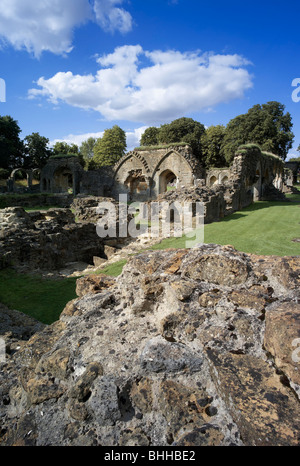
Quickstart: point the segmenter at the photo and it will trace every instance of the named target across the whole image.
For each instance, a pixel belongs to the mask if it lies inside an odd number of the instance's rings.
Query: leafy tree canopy
[[[75,144],[69,144],[63,141],[59,141],[61,142],[56,142],[54,146],[53,147],[53,155],[54,157],[61,156],[74,156],[78,157],[78,160],[82,166],[83,167],[85,167],[85,162],[82,155],[79,150],[79,147]]]
[[[48,159],[52,155],[52,150],[48,147],[49,139],[41,135],[37,132],[27,136],[24,138],[26,154],[24,161],[24,167],[29,168],[37,168],[35,167],[41,168],[45,165]]]
[[[96,142],[96,138],[90,137],[80,145],[79,151],[84,161],[86,169],[87,167],[88,169],[94,156],[94,149]]]
[[[105,130],[102,138],[97,139],[94,148],[94,156],[92,160],[97,168],[104,166],[111,166],[115,164],[125,153],[127,144],[126,143],[126,134],[118,125],[114,125],[111,129],[107,129]]]
[[[11,170],[18,167],[22,166],[23,162],[24,150],[24,145],[19,136],[21,131],[17,121],[15,121],[12,117],[8,116],[0,117],[0,167]]]
[[[203,158],[204,163],[207,168],[212,167],[223,167],[226,165],[226,161],[221,151],[222,145],[224,140],[226,128],[222,125],[215,126],[210,126],[201,137],[201,141]]]
[[[153,146],[158,145],[159,141],[158,137],[159,135],[159,128],[155,127],[148,127],[144,132],[141,137],[140,141],[140,145],[143,146]]]
[[[54,146],[53,147],[53,154],[55,155],[64,154],[66,155],[71,154],[78,155],[79,153],[79,149],[77,145],[75,144],[69,144],[63,141],[59,142],[56,142]]]
[[[205,129],[204,125],[196,121],[191,118],[182,117],[173,121],[169,124],[162,125],[159,130],[159,143],[165,143],[163,144],[185,142],[191,145],[194,155],[200,159],[202,154],[201,145],[201,136],[205,133]]]
[[[227,125],[224,140],[222,147],[222,154],[229,164],[232,160],[236,151],[240,145],[247,143],[256,143],[265,151],[271,152],[279,156],[284,160],[289,150],[292,146],[294,135],[292,132],[292,121],[290,113],[284,113],[285,106],[279,102],[274,101],[261,105],[254,105],[246,114],[240,115],[230,121]]]

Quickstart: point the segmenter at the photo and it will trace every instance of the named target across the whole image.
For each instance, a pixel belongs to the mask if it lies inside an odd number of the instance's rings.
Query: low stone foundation
[[[70,209],[52,209],[43,212],[37,211],[26,213],[22,207],[0,209],[0,268],[11,266],[17,267],[21,266],[32,271],[39,270],[57,270],[64,267],[67,263],[81,261],[93,265],[93,256],[103,257],[104,249],[104,240],[98,237],[95,226],[91,223],[81,224],[75,223],[74,215]]]
[[[20,206],[25,208],[44,207],[51,206],[61,208],[66,208],[70,206],[73,200],[73,195],[63,194],[52,194],[54,195],[36,193],[38,194],[16,195],[6,195],[0,196],[0,209],[2,208]]]

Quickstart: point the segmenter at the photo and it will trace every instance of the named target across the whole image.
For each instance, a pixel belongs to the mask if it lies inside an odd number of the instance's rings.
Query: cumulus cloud
[[[87,21],[92,20],[99,24],[104,30],[114,32],[114,31],[127,32],[132,28],[132,18],[129,12],[118,7],[124,0],[96,0],[92,1],[84,0],[1,0],[0,19],[0,38],[3,43],[8,43],[19,50],[24,49],[38,57],[46,50],[56,54],[68,53],[72,50],[73,34],[74,29]]]
[[[83,75],[75,75],[71,72],[60,72],[48,79],[42,77],[37,80],[38,88],[29,90],[29,98],[44,97],[56,104],[61,101],[73,106],[98,111],[106,120],[127,120],[150,125],[171,120],[186,114],[206,110],[219,104],[243,97],[245,92],[252,87],[252,78],[246,67],[250,63],[239,55],[202,54],[198,52],[160,51],[144,51],[140,45],[130,46],[117,47],[113,53],[97,58],[99,69],[95,74]]]
[[[94,10],[98,24],[106,31],[113,32],[117,30],[123,33],[129,32],[132,28],[132,18],[129,12],[117,6],[123,3],[123,0],[96,0],[94,3]]]
[[[104,132],[95,132],[93,133],[87,133],[75,135],[74,134],[70,134],[62,138],[55,139],[50,141],[49,143],[50,147],[52,147],[58,142],[64,142],[71,145],[71,144],[75,144],[79,147],[81,146],[82,142],[83,142],[92,137],[96,139],[100,138],[102,137]]]

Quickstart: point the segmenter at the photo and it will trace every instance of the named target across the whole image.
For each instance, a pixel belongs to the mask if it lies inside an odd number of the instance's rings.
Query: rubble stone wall
[[[12,207],[0,210],[0,268],[8,266],[21,266],[31,271],[44,270],[57,270],[64,267],[68,263],[82,261],[93,265],[93,256],[103,256],[104,249],[103,240],[97,236],[95,225],[91,223],[75,223],[74,215],[70,209],[51,209],[47,211],[25,212],[22,207]]]

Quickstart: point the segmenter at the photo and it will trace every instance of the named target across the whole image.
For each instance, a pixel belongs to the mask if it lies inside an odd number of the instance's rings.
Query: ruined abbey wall
[[[115,167],[115,171],[113,193],[115,197],[121,194],[128,194],[132,200],[144,201],[157,198],[158,195],[164,192],[169,188],[175,188],[194,185],[195,179],[203,177],[203,171],[189,146],[177,146],[158,149],[154,149],[135,151],[126,154],[118,163]]]
[[[40,187],[40,192],[57,193],[62,193],[71,192],[76,195],[80,192],[80,182],[84,172],[83,168],[76,157],[60,157],[58,158],[50,158],[46,165],[41,172]]]
[[[190,146],[181,144],[172,146],[135,150],[122,157],[114,167],[105,167],[92,171],[84,171],[76,158],[65,158],[51,159],[43,170],[41,176],[41,192],[61,193],[70,191],[75,195],[111,197],[118,200],[120,194],[128,195],[128,201],[146,202],[162,196],[164,199],[185,198],[184,191],[198,188],[196,197],[198,201],[205,202],[207,221],[216,221],[224,216],[250,205],[253,201],[264,200],[284,199],[283,191],[285,178],[284,163],[280,158],[272,154],[262,152],[258,146],[253,144],[244,145],[239,148],[230,167],[204,169],[194,155]]]

